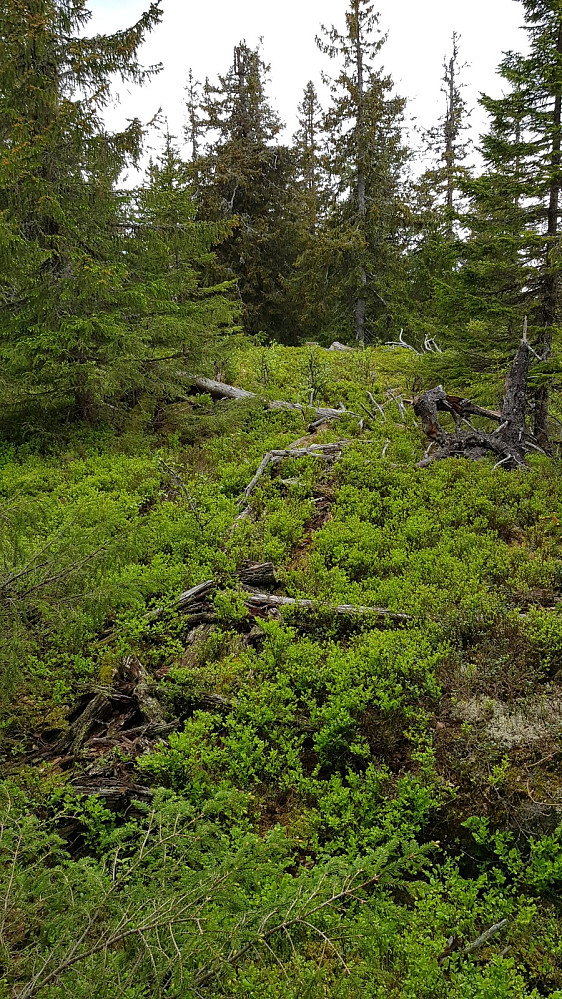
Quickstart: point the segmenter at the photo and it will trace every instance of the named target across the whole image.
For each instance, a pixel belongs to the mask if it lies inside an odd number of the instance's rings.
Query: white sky
[[[263,59],[271,65],[269,95],[290,133],[294,132],[296,109],[307,81],[313,79],[321,92],[320,71],[330,72],[336,65],[319,52],[314,42],[321,23],[343,27],[347,0],[200,0],[163,0],[164,20],[143,45],[142,56],[144,63],[163,62],[164,70],[141,90],[122,92],[120,106],[108,116],[113,128],[131,116],[147,120],[161,107],[169,120],[171,132],[181,138],[184,124],[184,89],[190,65],[197,80],[212,79],[229,69],[234,45],[243,38],[253,47],[263,35]],[[388,40],[381,53],[381,63],[394,79],[397,92],[409,99],[409,113],[425,128],[432,126],[443,111],[440,83],[443,59],[450,54],[452,32],[460,34],[461,61],[469,64],[462,77],[468,85],[464,93],[469,106],[475,106],[479,92],[498,93],[502,90],[495,72],[504,50],[525,48],[526,34],[521,30],[522,10],[519,0],[374,0],[382,30],[388,32]],[[87,33],[115,31],[133,24],[148,4],[143,0],[89,0],[93,15]],[[471,119],[476,139],[484,121],[481,110],[475,110]]]

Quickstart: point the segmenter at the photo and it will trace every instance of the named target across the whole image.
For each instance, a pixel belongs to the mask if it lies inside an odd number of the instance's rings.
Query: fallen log
[[[416,467],[423,468],[438,460],[454,457],[461,457],[476,460],[491,454],[498,459],[497,465],[513,468],[526,466],[526,456],[529,451],[541,451],[526,428],[525,421],[527,406],[527,385],[532,352],[525,335],[506,377],[504,399],[501,412],[486,409],[466,399],[447,394],[441,385],[429,390],[412,401],[415,414],[420,418],[423,430],[431,443],[425,457]],[[485,417],[499,424],[498,428],[492,433],[481,432],[467,420],[470,415]],[[445,431],[439,421],[439,412],[448,412],[455,422],[455,433]],[[464,421],[470,427],[469,432],[459,429]],[[433,445],[438,449],[432,454],[428,453]]]
[[[244,400],[252,399],[261,401],[271,410],[282,410],[290,412],[299,412],[306,415],[311,413],[315,415],[317,421],[331,421],[339,419],[345,415],[350,415],[359,419],[359,415],[346,410],[343,406],[337,409],[326,407],[303,406],[299,403],[293,403],[282,400],[268,400],[256,394],[240,388],[207,378],[198,376],[189,378],[193,388],[202,393],[209,394],[212,398],[219,399]]]
[[[405,613],[392,611],[387,608],[329,604],[305,598],[296,598],[276,595],[265,592],[259,592],[243,587],[242,595],[244,603],[251,614],[274,613],[284,608],[291,607],[300,610],[309,610],[319,612],[327,611],[341,617],[354,617],[369,616],[398,623],[404,623],[412,620],[411,616]],[[209,580],[181,595],[170,610],[188,615],[191,624],[195,627],[203,619],[209,623],[216,622],[218,618],[210,596],[219,588],[215,581]],[[156,608],[145,616],[145,620],[157,620],[164,612],[164,608]]]
[[[371,616],[392,621],[396,623],[404,623],[412,620],[411,616],[405,613],[392,611],[387,608],[373,607],[342,604],[322,603],[305,598],[295,598],[264,593],[250,593],[245,598],[245,603],[250,611],[273,611],[288,607],[319,612],[325,611],[341,616],[357,617],[366,616]]]

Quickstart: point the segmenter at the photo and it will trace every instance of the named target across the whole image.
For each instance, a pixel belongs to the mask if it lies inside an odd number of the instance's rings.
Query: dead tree
[[[485,409],[469,400],[447,394],[441,386],[429,390],[413,400],[414,411],[421,421],[423,430],[431,443],[424,459],[420,462],[418,467],[425,467],[434,461],[452,457],[462,457],[476,460],[489,455],[496,457],[498,466],[513,468],[525,466],[527,453],[541,450],[526,427],[527,395],[528,379],[532,350],[528,344],[525,332],[518,351],[506,377],[504,401],[501,412]],[[498,423],[497,429],[491,433],[480,431],[469,420],[470,416],[484,417]],[[455,433],[446,432],[439,422],[439,412],[448,412],[455,422]],[[460,428],[465,424],[469,429],[465,431]],[[429,450],[434,447],[434,451],[430,455]]]
[[[252,392],[214,380],[199,376],[190,378],[191,385],[195,391],[208,394],[215,399],[246,400],[258,400],[265,403],[269,410],[282,410],[290,412],[299,412],[305,415],[310,413],[315,415],[317,423],[336,420],[347,414],[358,418],[358,414],[345,410],[342,404],[338,409],[324,407],[304,406],[298,403],[293,403],[282,400],[266,400]],[[318,424],[312,423],[313,428]]]

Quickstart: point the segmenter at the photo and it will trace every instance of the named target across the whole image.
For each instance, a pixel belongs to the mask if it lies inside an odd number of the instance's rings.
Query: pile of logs
[[[67,785],[78,793],[103,797],[107,801],[120,806],[134,800],[151,800],[152,790],[138,783],[135,774],[134,761],[149,750],[178,725],[176,721],[167,722],[161,705],[152,692],[152,679],[135,656],[125,656],[110,686],[94,688],[81,698],[70,716],[68,728],[64,732],[39,735],[30,762],[47,762],[61,770],[73,773]]]

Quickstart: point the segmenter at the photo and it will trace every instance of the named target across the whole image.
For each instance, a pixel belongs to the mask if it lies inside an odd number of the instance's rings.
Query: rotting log
[[[285,608],[291,608],[321,613],[326,611],[341,617],[372,617],[397,623],[405,623],[412,620],[411,616],[402,612],[395,612],[387,608],[327,603],[306,598],[297,598],[276,595],[265,592],[259,592],[243,587],[242,598],[250,614],[274,614]],[[209,623],[217,621],[217,615],[210,597],[220,587],[212,579],[185,593],[176,601],[171,610],[187,615],[192,626],[200,623],[202,618]],[[146,620],[157,620],[164,612],[164,608],[157,608],[145,616]]]
[[[317,421],[331,421],[339,419],[343,416],[348,415],[359,418],[358,414],[353,413],[342,407],[338,408],[305,406],[299,403],[293,403],[282,400],[268,400],[252,392],[214,380],[204,377],[196,376],[189,379],[192,387],[199,392],[208,394],[215,399],[246,400],[254,399],[264,403],[271,410],[281,410],[291,412],[299,412],[305,415],[314,413]]]
[[[255,612],[264,611],[269,612],[288,607],[297,609],[310,610],[320,613],[324,611],[345,617],[354,617],[371,616],[381,619],[389,620],[395,623],[405,623],[412,620],[411,616],[405,613],[392,611],[386,608],[341,604],[324,603],[305,598],[295,598],[264,593],[250,593],[245,596],[245,603],[249,610]]]
[[[424,468],[436,461],[454,457],[461,457],[476,460],[491,454],[497,458],[497,465],[514,468],[526,466],[526,455],[531,451],[541,451],[526,428],[525,421],[527,406],[527,386],[532,351],[524,337],[506,376],[504,399],[501,412],[486,409],[466,399],[447,394],[441,385],[429,390],[412,401],[414,411],[421,421],[423,430],[433,446],[437,448],[431,455],[428,451],[417,467]],[[469,422],[470,415],[488,418],[500,425],[492,434],[480,431]],[[450,433],[444,430],[439,421],[439,412],[449,412],[455,423],[455,433]],[[459,429],[464,421],[469,427],[468,432]]]
[[[172,610],[186,613],[192,618],[201,618],[197,623],[209,623],[217,619],[210,598],[218,587],[217,582],[212,579],[198,584],[182,593],[173,604]],[[247,562],[238,572],[239,579],[242,585],[249,586],[273,587],[279,585],[272,562],[261,563]],[[158,620],[164,612],[165,608],[161,607],[152,609],[144,615],[144,620],[149,621]]]

